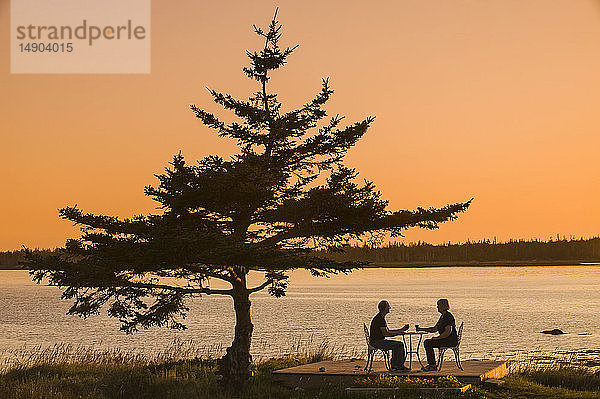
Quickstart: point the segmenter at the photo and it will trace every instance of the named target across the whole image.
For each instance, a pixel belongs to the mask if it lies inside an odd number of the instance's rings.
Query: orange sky
[[[193,102],[214,112],[218,109],[204,89],[205,85],[245,99],[255,87],[240,71],[246,60],[243,50],[259,48],[261,43],[251,30],[252,23],[265,25],[278,5],[284,30],[283,44],[301,44],[285,69],[273,75],[272,82],[288,110],[305,102],[318,91],[321,77],[329,76],[336,92],[328,107],[330,114],[343,113],[349,122],[374,114],[377,119],[368,133],[348,155],[347,163],[375,182],[394,209],[447,204],[476,197],[471,209],[456,221],[436,231],[410,230],[405,241],[460,241],[496,237],[500,239],[557,236],[590,236],[600,234],[600,164],[597,158],[600,140],[600,3],[592,0],[382,1],[367,5],[364,1],[256,1],[250,2],[152,1],[152,74],[144,75],[11,75],[9,55],[9,1],[0,0],[0,113],[2,189],[0,195],[0,250],[34,247],[55,247],[78,233],[69,223],[58,219],[57,208],[76,203],[87,211],[122,216],[153,212],[155,204],[143,195],[143,189],[180,149],[190,162],[211,153],[232,154],[235,145],[204,127],[187,108]]]

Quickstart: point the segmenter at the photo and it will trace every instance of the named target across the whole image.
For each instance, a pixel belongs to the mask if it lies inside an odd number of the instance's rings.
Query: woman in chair
[[[416,331],[439,332],[438,336],[427,339],[424,342],[428,365],[422,368],[426,371],[437,371],[434,348],[445,347],[452,347],[458,345],[458,339],[456,329],[455,320],[453,316],[449,311],[450,307],[447,299],[441,299],[437,301],[437,311],[442,314],[435,326],[426,328],[421,328],[417,326]]]

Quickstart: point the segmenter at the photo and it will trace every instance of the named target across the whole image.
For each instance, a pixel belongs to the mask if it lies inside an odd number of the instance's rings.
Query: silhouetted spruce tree
[[[251,335],[253,330],[250,295],[264,289],[277,298],[285,294],[288,270],[307,268],[316,276],[349,271],[365,264],[358,262],[338,262],[311,254],[311,248],[337,248],[366,234],[387,231],[396,236],[403,229],[415,226],[432,229],[467,209],[470,202],[452,204],[439,209],[432,208],[391,212],[372,182],[356,183],[357,171],[342,164],[345,153],[365,134],[374,117],[341,128],[342,117],[337,115],[317,126],[327,115],[323,107],[333,93],[327,79],[323,80],[320,92],[301,108],[284,113],[276,95],[268,90],[270,72],[283,66],[296,47],[279,48],[281,28],[275,16],[266,30],[254,27],[256,33],[264,39],[264,47],[256,52],[246,52],[250,62],[242,71],[259,84],[259,90],[247,101],[235,99],[231,95],[209,90],[215,102],[238,117],[242,122],[225,123],[212,114],[194,105],[190,107],[204,125],[216,130],[220,135],[237,140],[241,152],[228,159],[209,155],[194,165],[186,164],[182,155],[176,155],[164,174],[158,176],[158,187],[146,187],[145,192],[162,206],[163,213],[126,219],[85,213],[76,206],[60,209],[60,216],[82,226],[82,238],[68,240],[64,248],[53,256],[40,256],[30,252],[27,263],[35,282],[47,278],[52,285],[64,287],[63,298],[75,301],[68,312],[85,317],[97,313],[105,304],[109,315],[120,320],[122,330],[128,333],[153,326],[167,326],[174,329],[183,329],[182,319],[188,310],[185,303],[201,294],[232,296],[236,319],[234,341],[218,364],[225,384],[238,390],[249,377]],[[264,273],[264,283],[251,287],[246,283],[249,271]],[[215,279],[227,282],[229,289],[213,289],[210,282]]]

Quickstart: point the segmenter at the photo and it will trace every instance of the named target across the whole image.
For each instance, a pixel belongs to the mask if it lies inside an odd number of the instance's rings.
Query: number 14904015
[[[57,43],[29,42],[27,43],[20,43],[19,46],[20,52],[33,52],[31,53],[39,52],[41,53],[45,52],[50,53],[67,52],[69,53],[73,51],[73,46],[71,42],[65,43]]]

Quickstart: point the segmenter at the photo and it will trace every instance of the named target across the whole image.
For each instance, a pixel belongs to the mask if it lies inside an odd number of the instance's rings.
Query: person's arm
[[[444,330],[443,333],[438,336],[431,338],[434,339],[442,339],[448,337],[452,332],[452,327],[451,325],[447,325]]]
[[[437,327],[435,326],[431,327],[420,327],[415,331],[423,331],[432,333],[437,331]]]
[[[388,326],[381,327],[381,330],[384,337],[389,337],[403,334],[409,327],[408,323],[406,325],[399,329],[393,329],[391,330],[386,327]]]

